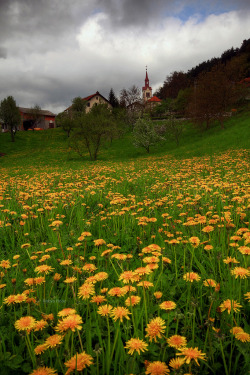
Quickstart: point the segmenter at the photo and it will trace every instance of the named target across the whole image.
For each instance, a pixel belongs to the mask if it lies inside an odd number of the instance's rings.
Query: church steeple
[[[143,87],[142,88],[143,99],[144,101],[145,102],[151,98],[152,96],[152,89],[149,85],[149,81],[147,69],[147,65],[146,67],[146,71],[145,82],[145,86]]]
[[[146,68],[146,72],[145,83],[145,87],[148,88],[149,86],[149,82],[147,70],[147,65]]]

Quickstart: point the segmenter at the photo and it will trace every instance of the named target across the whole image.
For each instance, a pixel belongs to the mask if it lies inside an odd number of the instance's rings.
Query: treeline
[[[245,78],[250,77],[250,39],[248,39],[243,41],[240,48],[231,48],[222,53],[221,57],[208,60],[201,63],[195,67],[187,71],[186,73],[182,71],[174,71],[167,77],[162,86],[155,93],[155,95],[162,99],[172,98],[173,99],[177,98],[179,91],[192,87],[199,78],[200,76],[212,71],[214,69],[220,67],[222,71],[227,66],[231,66],[231,70],[230,75],[228,76],[231,81],[238,82]],[[228,73],[230,69],[227,69]]]

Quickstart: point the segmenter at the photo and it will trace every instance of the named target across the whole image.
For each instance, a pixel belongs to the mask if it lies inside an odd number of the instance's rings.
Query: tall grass
[[[56,373],[125,374],[154,374],[154,367],[162,368],[162,372],[202,374],[245,374],[249,369],[249,352],[250,328],[247,319],[249,312],[249,183],[248,151],[243,150],[183,159],[159,154],[130,160],[104,161],[94,163],[71,161],[64,154],[45,145],[43,150],[38,140],[36,153],[25,161],[24,146],[19,155],[10,155],[16,164],[4,160],[0,183],[0,260],[1,276],[0,353],[2,374],[39,374],[38,369],[45,374]],[[48,141],[64,144],[63,134],[56,129]],[[31,317],[35,320],[25,326],[22,317]],[[40,134],[28,132],[27,137],[40,139]],[[125,271],[131,271],[130,277],[125,278]],[[79,372],[74,370],[77,362]],[[181,343],[177,344],[176,334]]]

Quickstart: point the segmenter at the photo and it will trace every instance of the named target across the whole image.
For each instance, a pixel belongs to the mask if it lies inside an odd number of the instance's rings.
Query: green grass
[[[249,369],[249,343],[232,332],[232,328],[241,327],[245,338],[249,339],[249,255],[249,164],[245,161],[249,154],[249,122],[247,113],[226,120],[225,131],[215,126],[207,132],[197,132],[189,123],[183,124],[184,131],[179,148],[170,140],[153,149],[149,157],[144,150],[134,148],[131,133],[103,146],[98,162],[91,162],[87,155],[82,159],[68,149],[66,134],[60,129],[53,129],[42,132],[19,132],[15,143],[11,143],[9,134],[0,134],[0,151],[7,154],[0,158],[0,347],[1,375],[30,374],[40,366],[48,366],[55,369],[59,375],[66,373],[66,362],[83,351],[93,358],[93,364],[81,373],[99,375],[146,374],[145,362],[161,361],[170,366],[170,362],[179,352],[166,341],[176,334],[186,338],[188,348],[196,348],[206,356],[199,360],[200,367],[193,361],[183,364],[180,373],[211,375],[244,375]],[[89,277],[97,276],[101,272],[108,272],[93,284],[94,298],[104,297],[103,303],[113,306],[111,316],[102,316],[92,295],[83,299],[82,290],[90,283]],[[125,270],[140,274],[149,262],[152,271],[133,280],[134,295],[140,298],[137,305],[128,307],[131,295],[121,277]],[[25,332],[20,325],[20,319],[28,315],[40,323],[45,314],[54,314],[54,319],[40,331]],[[74,308],[82,321],[75,332],[61,326],[59,314],[66,307]],[[155,342],[146,335],[149,322],[158,316],[165,325]],[[61,331],[64,336],[57,348],[47,348],[39,355],[33,354],[48,338]],[[145,352],[130,354],[128,348],[130,339],[141,339],[147,347]],[[129,309],[129,319],[114,321],[115,312],[118,307]],[[168,301],[173,302],[171,310],[165,310]],[[163,293],[161,299],[156,298],[155,292]],[[127,293],[119,297],[115,295],[117,291]],[[26,294],[36,300],[26,300]],[[37,277],[45,276],[45,283]],[[192,274],[195,281],[187,281]],[[100,238],[107,244],[100,245]],[[74,278],[69,284],[68,276]],[[172,369],[169,375],[176,375]]]
[[[91,163],[87,154],[82,158],[69,149],[67,136],[61,128],[49,129],[45,131],[35,132],[30,131],[17,133],[15,143],[11,142],[10,133],[0,134],[0,153],[7,154],[0,158],[0,167],[3,168],[13,169],[22,167],[39,169],[45,166],[54,168],[57,167],[69,166],[75,168],[81,167],[83,163]],[[150,151],[150,155],[157,156],[162,156],[166,154],[176,158],[184,158],[197,157],[216,153],[220,153],[230,149],[250,149],[250,116],[248,111],[244,113],[225,120],[225,129],[221,129],[218,125],[212,127],[207,131],[201,131],[195,128],[191,123],[183,122],[183,134],[180,140],[180,144],[178,147],[170,137],[166,136],[166,141],[159,145],[152,147]],[[103,162],[112,161],[122,161],[144,157],[148,154],[144,149],[138,149],[133,146],[133,137],[131,132],[127,132],[123,137],[104,144],[99,152],[98,159]]]

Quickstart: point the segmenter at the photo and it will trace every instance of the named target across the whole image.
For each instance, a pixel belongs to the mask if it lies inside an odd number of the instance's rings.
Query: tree
[[[10,129],[12,142],[16,141],[15,140],[15,134],[19,125],[20,125],[21,121],[21,117],[19,109],[16,105],[16,103],[13,97],[9,96],[2,101],[1,100],[0,109],[0,116],[4,124]]]
[[[115,95],[114,90],[113,92],[113,88],[112,87],[109,93],[109,99],[108,99],[113,108],[115,108],[119,107],[119,102]]]
[[[128,89],[123,88],[120,93],[120,105],[123,107],[127,107],[132,104],[136,102],[142,103],[141,94],[141,92],[139,88],[137,86],[133,85]]]
[[[39,127],[39,125],[41,121],[42,117],[41,112],[41,108],[40,106],[36,104],[35,106],[31,108],[30,114],[32,125],[33,130],[34,128]]]
[[[211,123],[217,120],[224,129],[224,121],[226,112],[230,110],[240,97],[239,85],[232,81],[227,76],[225,66],[218,65],[209,72],[203,73],[200,75],[195,83],[188,110],[189,114],[194,120],[197,125],[202,127],[205,122],[205,129],[209,128]]]
[[[70,144],[71,148],[75,150],[79,155],[83,156],[86,148],[88,152],[91,160],[96,160],[102,143],[105,140],[109,139],[117,133],[117,129],[113,114],[107,106],[106,104],[101,104],[92,107],[88,113],[82,113],[76,120],[76,128],[74,132],[70,138]]]
[[[153,122],[150,118],[145,117],[143,118],[139,118],[136,122],[134,127],[133,134],[134,143],[135,147],[141,147],[146,149],[147,153],[149,153],[150,149],[150,147],[155,145],[161,141],[165,138],[157,132],[157,128],[155,126]]]
[[[174,140],[177,146],[179,146],[181,136],[183,132],[183,123],[179,120],[174,117],[172,113],[171,115],[167,122],[164,124],[165,130],[168,136]]]
[[[86,102],[80,97],[75,97],[72,101],[72,105],[70,109],[71,115],[75,118],[82,115],[82,113],[85,113],[86,111]]]
[[[67,134],[68,137],[70,137],[70,133],[75,129],[76,125],[75,120],[72,118],[74,117],[69,114],[71,113],[61,112],[63,113],[59,113],[56,118],[57,126],[61,127]]]

